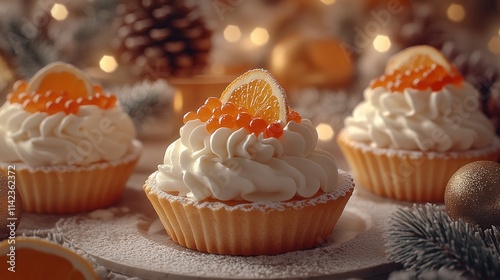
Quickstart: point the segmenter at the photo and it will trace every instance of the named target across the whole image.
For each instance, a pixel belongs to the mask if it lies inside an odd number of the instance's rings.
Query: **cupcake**
[[[389,61],[384,75],[372,81],[371,85],[364,92],[364,100],[354,108],[352,115],[345,119],[345,126],[338,136],[338,143],[359,185],[376,194],[394,199],[421,202],[443,202],[445,186],[453,173],[467,163],[479,160],[496,160],[500,154],[500,140],[496,137],[493,125],[481,111],[477,92],[469,83],[465,82],[454,66],[435,49],[428,46],[416,46],[404,50],[392,57]]]
[[[230,84],[219,99],[211,97],[195,112],[188,112],[184,118],[185,125],[180,129],[180,138],[169,145],[166,151],[163,163],[159,165],[158,170],[149,176],[143,188],[171,239],[185,247],[207,253],[238,255],[253,255],[276,254],[315,247],[328,239],[353,191],[354,183],[348,174],[337,169],[335,159],[331,154],[316,148],[317,132],[310,122],[288,108],[285,93],[266,70],[256,69],[245,73]]]
[[[44,67],[29,81],[18,81],[0,109],[0,172],[15,177],[16,186],[23,200],[23,211],[39,213],[72,213],[91,210],[109,205],[119,199],[140,155],[142,144],[136,138],[135,128],[131,120],[118,104],[115,96],[104,94],[101,87],[93,84],[86,74],[73,66],[63,63],[57,62]]]

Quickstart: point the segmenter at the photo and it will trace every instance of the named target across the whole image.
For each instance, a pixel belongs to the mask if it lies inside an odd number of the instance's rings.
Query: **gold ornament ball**
[[[299,34],[295,34],[286,37],[275,45],[268,60],[268,67],[277,80],[286,90],[313,87],[328,89],[344,87],[348,85],[352,81],[354,73],[354,66],[350,54],[342,44],[342,42],[334,38],[326,37],[310,37]]]
[[[492,161],[476,161],[463,166],[453,174],[447,184],[445,191],[444,203],[448,214],[453,220],[461,219],[470,224],[476,224],[480,226],[484,229],[492,227],[490,225],[500,226],[500,163]]]
[[[18,226],[21,220],[22,207],[21,198],[18,191],[15,187],[15,179],[8,180],[10,179],[0,172],[0,240],[6,239],[14,233]]]

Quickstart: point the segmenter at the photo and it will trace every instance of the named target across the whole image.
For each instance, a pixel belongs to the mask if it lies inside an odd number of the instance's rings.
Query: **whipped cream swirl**
[[[492,142],[495,136],[494,128],[492,124],[480,110],[480,106],[476,91],[469,83],[464,82],[460,88],[454,85],[447,85],[438,91],[427,90],[425,91],[409,88],[401,92],[392,92],[380,86],[374,89],[368,88],[364,91],[364,100],[355,108],[351,117],[346,118],[345,122],[346,132],[351,140],[368,144],[374,147],[413,150],[445,152],[450,151],[461,151],[488,147]]]
[[[290,122],[284,127],[283,135],[279,138],[264,138],[262,133],[258,136],[248,132],[243,128],[236,130],[225,128],[220,128],[211,134],[205,129],[205,124],[199,120],[193,120],[186,123],[180,130],[180,138],[171,144],[166,151],[163,164],[158,167],[159,171],[156,176],[156,180],[162,190],[168,192],[177,192],[181,196],[191,196],[197,200],[212,198],[225,201],[230,200],[263,201],[286,201],[296,196],[303,197],[311,197],[319,191],[330,192],[337,187],[338,171],[334,157],[327,152],[315,148],[318,137],[316,131],[309,120],[303,120],[302,123]]]
[[[24,110],[20,104],[12,104],[7,102],[0,109],[0,162],[22,162],[32,166],[61,165],[87,165],[102,161],[111,161],[122,157],[132,150],[132,143],[136,136],[135,128],[129,116],[119,106],[113,109],[105,110],[93,105],[81,106],[76,115],[61,112],[51,115],[44,113],[31,113]]]

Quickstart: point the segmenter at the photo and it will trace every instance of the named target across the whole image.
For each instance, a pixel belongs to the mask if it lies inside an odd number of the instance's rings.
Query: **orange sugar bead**
[[[226,102],[228,103],[223,104],[221,108],[221,113],[223,114],[227,114],[235,117],[238,113],[238,108],[235,104],[231,102]]]
[[[96,94],[100,94],[104,95],[104,91],[101,85],[99,85],[95,84],[94,86],[93,84],[93,92]]]
[[[299,123],[301,123],[302,118],[300,114],[298,112],[291,110],[290,111],[288,115],[288,121],[293,121]]]
[[[260,118],[253,118],[249,125],[250,127],[250,131],[254,133],[257,137],[260,133],[264,132],[268,124],[267,123],[264,119]]]
[[[252,117],[249,113],[245,112],[240,112],[236,117],[235,122],[236,126],[240,128],[244,128],[248,131],[250,131],[250,122],[252,121]]]
[[[56,113],[60,112],[64,112],[64,104],[58,103],[54,101],[50,101],[48,102],[47,102],[45,111],[50,115],[56,114]]]
[[[79,107],[78,103],[74,100],[70,99],[71,100],[67,100],[64,104],[64,112],[69,115],[70,114],[75,114],[75,116],[78,112]]]
[[[31,113],[35,113],[35,112],[39,111],[36,103],[31,100],[32,99],[28,99],[24,101],[22,105],[24,110]]]
[[[208,97],[204,104],[204,105],[210,109],[214,110],[213,109],[221,106],[222,104],[222,103],[218,98],[212,97]]]
[[[219,118],[222,114],[222,110],[221,107],[217,107],[213,108],[212,112],[212,116],[217,117],[215,118]]]
[[[214,132],[220,127],[219,123],[219,119],[215,117],[210,117],[212,118],[208,119],[205,125],[206,128],[209,133],[213,133]]]
[[[203,105],[196,111],[198,117],[201,121],[205,122],[212,116],[212,112],[207,106]]]
[[[265,137],[270,137],[279,138],[282,136],[283,132],[283,128],[280,122],[275,122],[270,124],[266,127],[265,133]]]
[[[110,109],[116,107],[117,99],[118,98],[114,95],[109,95],[105,98],[107,98],[107,103],[105,109]]]
[[[15,93],[16,92],[18,93],[26,91],[27,85],[27,81],[23,80],[18,80],[14,83],[13,88]]]
[[[233,116],[228,114],[222,114],[219,118],[219,123],[220,127],[233,128],[235,125],[235,120]]]
[[[198,117],[196,113],[192,111],[190,111],[186,113],[183,117],[183,122],[184,124],[188,122],[189,121],[197,119]]]

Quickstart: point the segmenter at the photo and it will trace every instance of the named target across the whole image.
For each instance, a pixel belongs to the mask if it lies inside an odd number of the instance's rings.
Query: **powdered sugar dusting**
[[[263,201],[265,202],[247,202],[232,206],[219,202],[209,202],[197,201],[189,197],[172,195],[165,192],[159,188],[155,178],[158,171],[150,175],[146,181],[145,184],[153,187],[151,191],[160,197],[164,197],[171,201],[178,201],[185,205],[193,205],[200,208],[207,208],[215,210],[223,208],[228,211],[240,210],[243,211],[266,211],[271,209],[274,210],[281,210],[293,208],[294,209],[300,209],[310,205],[320,204],[325,203],[330,200],[334,200],[341,196],[343,196],[354,188],[353,180],[348,173],[342,170],[339,170],[339,175],[336,189],[332,192],[326,193],[314,198],[295,201],[285,202]]]
[[[76,246],[94,256],[100,264],[116,272],[142,278],[181,278],[198,277],[206,279],[272,279],[325,276],[350,277],[366,277],[378,272],[383,273],[395,268],[387,259],[384,252],[383,232],[389,215],[399,206],[388,200],[373,200],[355,190],[332,234],[328,241],[314,249],[292,252],[280,255],[247,257],[218,255],[202,253],[184,248],[175,243],[169,238],[155,214],[149,209],[140,210],[123,208],[114,208],[102,210],[110,213],[96,212],[63,219],[58,222],[57,228]],[[124,198],[123,204],[137,199],[137,193]]]

